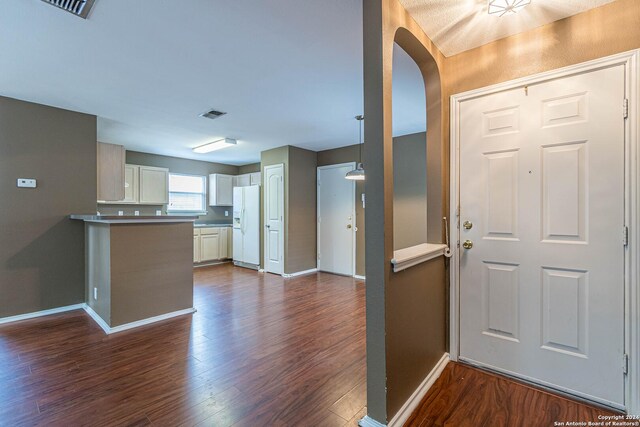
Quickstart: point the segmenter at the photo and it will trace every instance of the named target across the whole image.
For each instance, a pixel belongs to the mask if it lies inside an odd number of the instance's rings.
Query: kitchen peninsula
[[[193,223],[197,217],[173,216],[122,216],[70,215],[71,219],[85,221],[85,278],[87,311],[107,333],[113,333],[172,317],[195,312],[193,305]]]

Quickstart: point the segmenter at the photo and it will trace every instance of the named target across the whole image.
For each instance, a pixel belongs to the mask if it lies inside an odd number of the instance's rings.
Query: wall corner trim
[[[364,416],[357,424],[361,427],[386,427],[387,425],[379,422],[368,416]]]
[[[292,273],[290,274],[283,273],[282,276],[282,277],[286,278],[290,278],[304,275],[316,273],[318,272],[318,269],[317,268],[313,268],[313,269],[306,270]]]
[[[404,404],[388,424],[388,427],[401,427],[408,419],[435,382],[440,376],[450,359],[448,353],[444,353],[442,357],[423,381]]]
[[[78,304],[66,306],[35,312],[18,315],[2,318],[0,318],[0,325],[19,321],[61,313],[69,311],[78,310],[83,309],[86,305],[83,303]]]
[[[188,314],[192,314],[198,311],[194,308],[190,308],[177,311],[129,323],[114,327],[110,327],[92,308],[85,304],[83,307],[89,316],[103,329],[107,335],[135,328],[157,322]]]

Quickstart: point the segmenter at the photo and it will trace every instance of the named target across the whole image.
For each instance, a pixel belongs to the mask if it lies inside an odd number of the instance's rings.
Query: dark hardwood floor
[[[599,422],[598,415],[616,415],[616,413],[597,408],[558,396],[510,379],[461,364],[450,362],[406,423],[404,427],[450,426],[454,427],[477,426],[505,427],[532,426],[554,426],[554,422],[583,421]]]
[[[0,425],[5,426],[127,426],[157,425],[162,426],[194,425],[211,426],[354,426],[365,413],[365,325],[364,282],[327,274],[316,274],[287,280],[274,276],[225,265],[197,269],[195,273],[195,314],[108,336],[81,310],[0,326]]]

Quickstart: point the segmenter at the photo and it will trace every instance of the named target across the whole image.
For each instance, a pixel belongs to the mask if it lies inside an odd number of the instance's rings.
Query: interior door
[[[318,225],[318,269],[322,271],[345,275],[354,275],[354,269],[355,197],[355,182],[345,179],[345,175],[355,168],[355,163],[344,164],[321,167],[317,170],[318,192],[317,221]]]
[[[623,116],[624,68],[618,66],[494,94],[462,102],[460,110],[460,238],[462,246],[460,260],[460,358],[615,407],[624,407],[624,380],[622,366],[624,347],[624,120]]]
[[[284,166],[282,164],[265,167],[264,209],[265,237],[264,257],[265,271],[277,274],[284,274]]]

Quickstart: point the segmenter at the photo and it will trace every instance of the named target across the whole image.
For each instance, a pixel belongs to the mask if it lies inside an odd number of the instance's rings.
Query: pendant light
[[[365,171],[363,167],[362,160],[362,147],[363,143],[362,138],[362,122],[365,116],[359,115],[354,118],[359,121],[359,161],[356,168],[345,175],[345,178],[349,180],[360,181],[365,181]]]

